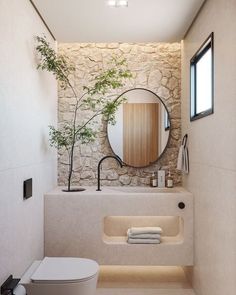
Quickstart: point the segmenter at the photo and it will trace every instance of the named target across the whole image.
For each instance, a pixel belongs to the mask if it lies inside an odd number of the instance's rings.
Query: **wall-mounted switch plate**
[[[32,197],[32,178],[25,180],[23,184],[23,197],[24,199],[28,199],[28,198]]]

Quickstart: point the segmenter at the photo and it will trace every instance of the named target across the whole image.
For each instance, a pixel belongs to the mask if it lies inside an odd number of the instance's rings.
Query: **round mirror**
[[[168,143],[170,132],[170,125],[169,114],[166,107],[161,99],[156,94],[149,90],[141,88],[137,88],[126,91],[118,97],[118,99],[123,98],[124,102],[119,107],[115,115],[115,125],[108,124],[107,129],[109,143],[114,153],[119,156],[126,165],[133,167],[143,167],[151,165],[159,159],[163,153]]]

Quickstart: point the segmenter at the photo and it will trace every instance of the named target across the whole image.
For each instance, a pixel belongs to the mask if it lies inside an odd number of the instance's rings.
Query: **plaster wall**
[[[1,235],[0,242],[0,284],[11,274],[17,277],[21,275],[32,262],[43,257],[44,232],[43,227],[43,196],[45,192],[52,189],[56,184],[57,169],[56,164],[56,154],[48,145],[48,125],[57,123],[57,86],[53,77],[49,74],[41,72],[36,69],[37,63],[35,52],[35,36],[44,34],[50,42],[54,42],[35,11],[29,0],[1,0],[0,5],[0,33],[1,37],[0,56],[0,150],[1,157],[0,164],[0,231]],[[33,177],[33,197],[27,200],[23,200],[23,180]]]
[[[182,54],[183,58],[182,77],[182,127],[183,133],[188,133],[189,137],[190,171],[189,176],[184,178],[184,186],[194,194],[195,204],[195,265],[192,271],[194,288],[197,295],[219,295],[223,294],[234,295],[236,290],[236,250],[236,181],[236,134],[235,130],[236,122],[235,110],[236,106],[236,66],[236,37],[235,33],[236,27],[236,0],[207,0],[183,42]],[[189,62],[191,58],[211,32],[214,32],[215,85],[214,108],[214,114],[193,122],[189,120],[190,109],[189,92]]]

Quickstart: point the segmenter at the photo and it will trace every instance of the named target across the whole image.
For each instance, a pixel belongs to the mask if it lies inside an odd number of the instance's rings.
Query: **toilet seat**
[[[99,269],[99,265],[95,261],[88,259],[82,258],[60,257],[45,257],[41,262],[37,269],[31,276],[31,281],[34,283],[42,283],[53,284],[53,283],[57,284],[62,283],[60,284],[67,283],[73,283],[85,281],[92,279],[97,273]]]

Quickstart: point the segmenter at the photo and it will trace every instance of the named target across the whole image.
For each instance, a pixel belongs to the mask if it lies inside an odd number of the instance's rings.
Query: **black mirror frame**
[[[168,125],[169,134],[167,142],[165,147],[162,152],[156,160],[149,164],[145,166],[141,166],[137,167],[136,166],[132,166],[122,161],[124,165],[130,167],[140,169],[148,167],[158,162],[163,156],[169,145],[171,135],[172,125],[171,121],[170,114],[164,102],[163,101],[157,94],[150,90],[145,88],[139,87],[136,88],[128,89],[118,96],[115,101],[119,99],[119,98],[123,96],[127,93],[134,90],[144,90],[149,92],[156,96],[160,101],[164,107],[167,113],[169,121],[169,127]],[[113,154],[116,155],[111,145],[108,134],[108,124],[110,123],[107,123],[106,128],[106,134],[108,142]]]

